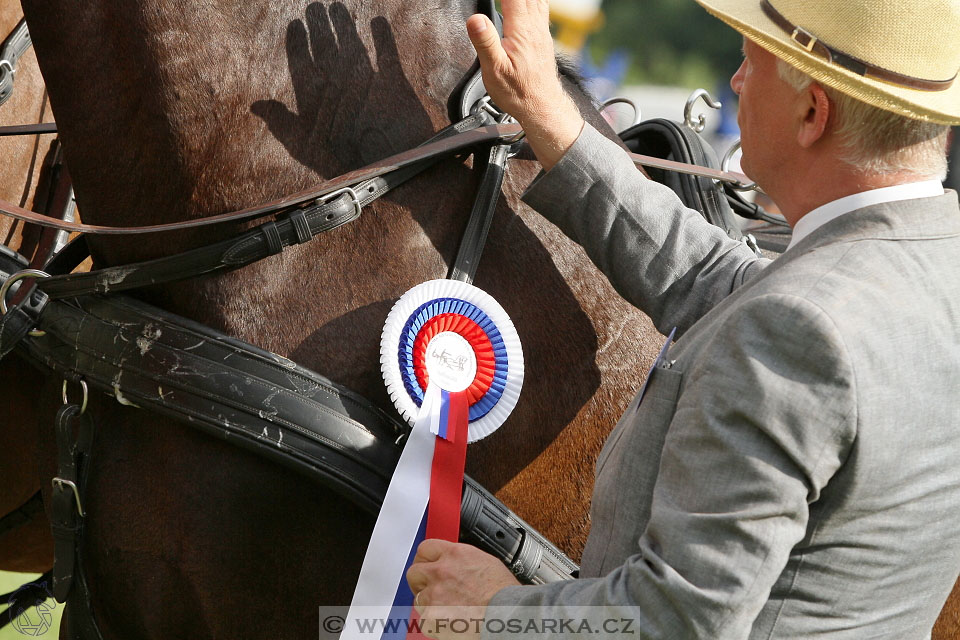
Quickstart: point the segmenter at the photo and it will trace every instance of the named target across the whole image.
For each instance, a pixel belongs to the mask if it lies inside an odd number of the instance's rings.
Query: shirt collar
[[[822,225],[844,214],[872,205],[911,199],[931,197],[945,194],[942,184],[938,179],[933,179],[869,190],[843,197],[823,205],[807,213],[797,221],[793,229],[792,238],[786,250],[791,248]]]

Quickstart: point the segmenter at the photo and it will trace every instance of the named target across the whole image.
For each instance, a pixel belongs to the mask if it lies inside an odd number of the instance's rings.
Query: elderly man
[[[584,123],[557,83],[546,0],[504,0],[504,40],[484,18],[474,15],[467,24],[494,101],[518,118],[546,172],[530,187],[525,200],[581,244],[624,296],[648,313],[664,334],[676,327],[677,340],[657,363],[646,386],[617,425],[597,463],[590,533],[580,579],[540,586],[519,586],[500,564],[470,546],[424,541],[408,574],[418,609],[440,637],[449,633],[441,618],[468,604],[487,618],[468,631],[490,635],[517,629],[628,635],[646,638],[926,638],[960,570],[960,214],[956,192],[941,189],[948,125],[960,123],[960,0],[697,0],[744,36],[744,61],[730,82],[739,97],[744,169],[778,204],[795,232],[788,250],[774,262],[760,259],[682,206],[671,192],[639,174],[621,149]],[[596,628],[557,619],[600,611],[630,628]]]

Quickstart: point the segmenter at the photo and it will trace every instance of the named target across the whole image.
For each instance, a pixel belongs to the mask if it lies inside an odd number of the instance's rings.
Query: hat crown
[[[769,0],[770,4],[789,21],[805,30],[828,46],[869,64],[909,76],[929,80],[950,80],[960,71],[960,0],[918,0],[911,2],[900,0]]]

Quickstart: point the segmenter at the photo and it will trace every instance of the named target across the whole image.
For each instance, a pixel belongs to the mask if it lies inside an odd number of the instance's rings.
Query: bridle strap
[[[510,145],[496,144],[491,147],[476,198],[456,257],[448,277],[451,279],[469,283],[473,282],[479,262],[493,218],[503,182],[510,149]]]
[[[26,210],[11,203],[0,200],[0,213],[20,220],[67,231],[103,235],[128,235],[192,229],[221,223],[246,221],[292,210],[306,204],[322,204],[321,199],[334,192],[415,164],[447,157],[470,148],[511,138],[521,132],[519,125],[511,124],[495,124],[464,131],[458,131],[455,135],[428,143],[326,181],[315,187],[263,204],[237,211],[180,222],[134,227],[117,227],[65,222]]]
[[[55,258],[48,270],[58,274],[38,281],[38,289],[54,299],[67,298],[93,293],[113,293],[241,267],[277,253],[290,246],[307,242],[317,235],[356,220],[364,206],[423,171],[444,156],[433,156],[428,159],[353,185],[332,199],[318,201],[287,211],[273,220],[226,240],[170,256],[82,273],[70,273],[78,261],[85,259],[86,245],[79,245],[76,240],[67,247],[66,259]],[[446,138],[453,139],[485,122],[480,114],[466,118],[442,130],[424,146]]]
[[[44,123],[17,125],[0,126],[0,137],[4,137],[25,135],[53,134],[57,133],[57,124],[52,123]]]

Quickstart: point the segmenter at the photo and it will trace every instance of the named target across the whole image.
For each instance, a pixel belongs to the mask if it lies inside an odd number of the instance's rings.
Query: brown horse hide
[[[447,124],[447,99],[474,60],[463,22],[476,8],[468,3],[346,2],[117,2],[26,1],[24,5],[85,221],[97,224],[136,225],[187,219],[241,208],[284,195],[416,145]],[[107,637],[309,637],[317,630],[317,605],[348,604],[373,522],[370,516],[303,478],[182,424],[124,406],[96,391],[89,406],[98,427],[86,505],[89,514],[82,556],[98,621]],[[593,460],[662,340],[641,313],[620,299],[579,248],[518,200],[538,170],[535,163],[517,160],[511,165],[476,281],[512,315],[524,345],[527,381],[509,424],[469,451],[468,471],[568,552],[578,556],[586,532]],[[377,363],[380,329],[393,302],[412,285],[447,274],[479,181],[468,160],[446,161],[367,208],[358,221],[240,271],[143,290],[137,296],[302,363],[390,408]],[[238,230],[232,227],[133,239],[98,239],[92,243],[97,266],[168,255]],[[51,425],[56,398],[44,394],[41,424]]]
[[[291,2],[244,0],[106,2],[102,0],[23,0],[85,221],[96,224],[141,225],[197,218],[269,201],[416,145],[447,124],[447,100],[474,60],[463,22],[476,8],[470,0]],[[318,606],[349,604],[374,518],[305,478],[182,424],[122,404],[100,389],[89,401],[97,430],[86,500],[87,520],[81,557],[93,595],[93,611],[106,638],[306,638],[318,633]],[[469,448],[467,471],[575,558],[579,556],[587,531],[594,459],[663,341],[645,316],[619,298],[580,248],[518,200],[539,169],[535,163],[515,159],[511,164],[475,284],[497,297],[515,323],[524,346],[526,373],[523,393],[512,417],[495,435]],[[135,291],[133,295],[292,359],[391,408],[379,374],[379,331],[394,300],[421,281],[445,276],[455,254],[478,181],[469,158],[443,162],[365,209],[360,220],[235,272]],[[91,240],[97,267],[173,254],[237,232],[238,225],[148,237]],[[59,380],[49,379],[32,398],[47,447],[30,463],[53,475],[52,425],[59,398]],[[576,96],[586,116],[599,127],[602,123],[584,96]]]
[[[42,381],[40,373],[12,354],[0,362],[0,479],[0,517],[22,507],[50,478],[41,473],[39,463],[39,432],[36,422],[36,392]],[[43,210],[48,189],[49,157],[54,135],[0,137],[0,199],[37,211]],[[50,568],[53,559],[52,540],[47,519],[41,510],[21,524],[0,531],[0,570],[42,572]],[[34,52],[29,48],[17,63],[13,94],[0,108],[0,126],[52,122],[53,118]],[[40,237],[39,230],[0,216],[0,242],[28,257],[36,251]],[[0,41],[13,31],[23,15],[18,1],[0,0]]]

